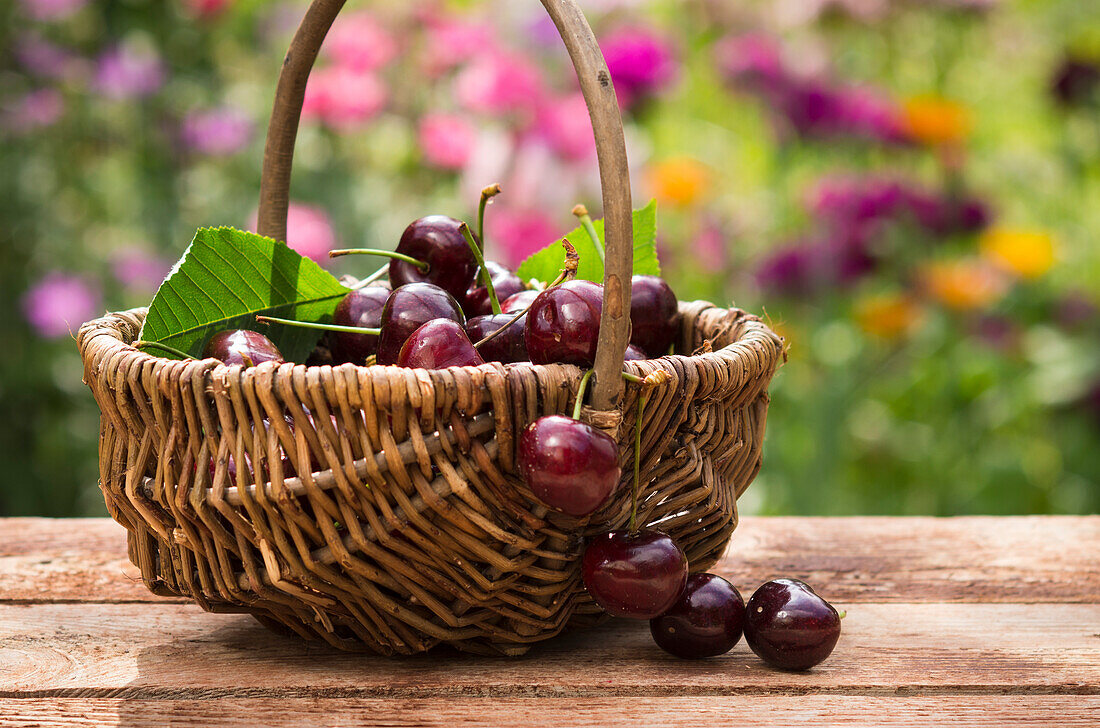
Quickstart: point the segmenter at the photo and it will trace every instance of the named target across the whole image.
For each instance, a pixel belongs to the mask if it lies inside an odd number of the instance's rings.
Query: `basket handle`
[[[621,368],[630,333],[630,282],[633,266],[631,193],[622,121],[611,77],[594,34],[575,0],[541,0],[565,43],[590,114],[596,145],[605,220],[606,252],[603,308],[595,366],[596,380],[592,403],[595,409],[605,411],[617,408],[622,391]],[[346,0],[313,0],[293,38],[278,79],[274,105],[268,129],[261,180],[258,226],[259,234],[285,241],[292,160],[308,77],[326,35]]]

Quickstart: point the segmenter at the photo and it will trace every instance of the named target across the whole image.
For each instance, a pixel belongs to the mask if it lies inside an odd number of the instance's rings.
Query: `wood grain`
[[[0,726],[15,728],[34,726],[73,728],[88,726],[192,726],[229,725],[297,728],[312,725],[340,728],[354,726],[493,726],[499,728],[526,728],[537,725],[603,727],[634,719],[648,726],[717,725],[759,726],[778,725],[884,726],[888,728],[966,727],[1000,725],[1033,726],[1095,726],[1100,713],[1100,698],[1072,696],[1002,696],[993,701],[974,697],[901,697],[885,698],[854,696],[740,696],[712,698],[704,702],[690,698],[638,698],[626,704],[614,698],[592,698],[579,702],[567,699],[349,699],[341,698],[153,700],[98,699],[56,699],[0,700]]]
[[[742,641],[730,654],[708,661],[681,661],[665,654],[653,644],[646,623],[618,620],[595,630],[576,632],[537,646],[523,659],[482,658],[442,652],[419,658],[393,659],[337,652],[318,643],[306,643],[269,633],[247,616],[207,614],[190,605],[110,604],[0,605],[0,697],[131,697],[135,698],[226,697],[399,697],[403,698],[627,695],[632,696],[706,696],[784,693],[892,695],[900,693],[1100,694],[1100,605],[843,604],[848,611],[839,645],[829,660],[808,673],[785,673],[766,668]]]
[[[870,602],[1017,602],[1100,603],[1100,518],[1081,517],[953,518],[742,518],[726,557],[714,569],[746,593],[776,574],[804,578],[830,600]],[[0,603],[99,601],[103,602],[166,601],[149,593],[137,579],[138,572],[126,559],[125,530],[108,519],[57,520],[47,519],[0,519]]]

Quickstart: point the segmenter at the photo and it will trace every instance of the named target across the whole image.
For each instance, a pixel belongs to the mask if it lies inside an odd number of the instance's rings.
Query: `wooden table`
[[[802,577],[847,614],[838,648],[830,659],[809,673],[785,673],[766,668],[741,641],[727,656],[704,661],[680,661],[653,646],[646,625],[619,620],[603,628],[561,637],[518,659],[489,659],[449,653],[397,660],[339,653],[322,645],[279,638],[245,616],[206,614],[193,605],[147,594],[126,560],[123,528],[107,520],[0,519],[0,726],[48,725],[205,726],[223,722],[239,726],[454,725],[528,726],[841,724],[937,726],[944,725],[1100,725],[1100,516],[993,518],[744,518],[718,571],[747,595],[768,576]]]

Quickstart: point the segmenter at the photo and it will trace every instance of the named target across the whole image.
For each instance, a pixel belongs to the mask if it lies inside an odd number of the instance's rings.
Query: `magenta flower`
[[[429,113],[420,119],[418,133],[419,143],[426,162],[431,165],[445,170],[458,170],[464,168],[472,155],[477,142],[477,129],[467,118],[458,115],[439,113]]]
[[[490,51],[476,58],[461,71],[455,80],[455,95],[459,103],[468,110],[493,116],[514,113],[533,114],[545,94],[544,85],[540,69],[524,56],[504,51]]]
[[[33,19],[41,21],[55,21],[64,19],[74,14],[87,4],[87,0],[21,0],[21,4],[25,13]]]
[[[782,82],[787,74],[779,44],[771,37],[761,34],[751,34],[742,36],[731,36],[724,39],[717,44],[715,52],[719,68],[728,79],[737,85],[760,89]]]
[[[98,59],[94,83],[95,88],[106,97],[117,100],[121,100],[145,97],[155,93],[164,84],[166,72],[161,60],[153,49],[136,46],[122,45],[106,51]]]
[[[114,252],[111,257],[111,266],[114,276],[124,287],[138,293],[150,293],[155,292],[170,270],[171,262],[139,247],[127,247]]]
[[[671,44],[652,30],[639,27],[618,28],[599,41],[621,105],[627,108],[667,87],[675,79],[677,70],[675,55]]]
[[[72,80],[82,77],[87,71],[86,62],[67,49],[35,35],[25,35],[14,42],[13,51],[16,60],[26,72],[37,77],[55,80]]]
[[[596,152],[591,121],[583,95],[579,92],[568,96],[555,99],[549,99],[540,107],[535,127],[538,133],[556,153],[567,159],[581,161],[592,158]]]
[[[355,71],[346,67],[337,66],[314,70],[308,81],[303,108],[303,117],[318,119],[336,130],[348,130],[365,124],[382,111],[388,100],[388,90],[381,80],[371,73]]]
[[[327,213],[319,207],[299,203],[291,202],[288,209],[287,226],[288,245],[298,253],[319,263],[328,260],[328,252],[336,247],[336,238],[333,226]],[[254,212],[250,221],[249,230],[256,231],[258,215]]]
[[[183,143],[189,148],[201,154],[226,156],[234,154],[242,150],[251,140],[254,129],[253,122],[241,109],[230,107],[191,111],[183,120],[180,133]]]
[[[495,204],[492,213],[486,216],[486,235],[496,257],[510,267],[516,267],[528,256],[546,246],[561,234],[562,228],[541,210],[533,209],[515,209]]]
[[[359,11],[340,15],[327,35],[323,48],[330,58],[337,64],[359,72],[376,70],[391,60],[397,54],[397,43],[393,36],[382,27],[370,12]]]
[[[195,17],[205,19],[210,19],[219,15],[228,8],[232,0],[185,0],[184,3],[189,14]]]
[[[842,227],[880,221],[910,221],[930,232],[940,235],[978,231],[989,224],[991,216],[985,204],[979,199],[923,189],[911,183],[885,178],[858,178],[834,177],[822,180],[810,197],[808,207],[820,219],[833,225]]]
[[[14,134],[20,135],[51,126],[61,119],[65,111],[64,99],[60,92],[54,89],[44,88],[30,92],[5,105],[0,115],[0,123],[5,129]]]
[[[433,13],[422,19],[426,26],[424,45],[424,67],[429,76],[437,76],[469,60],[479,54],[496,48],[495,34],[492,26],[482,22],[454,19],[438,19]]]
[[[22,307],[25,318],[38,334],[45,338],[59,338],[74,333],[80,325],[102,311],[101,293],[98,287],[83,277],[53,271],[25,292],[22,298]]]

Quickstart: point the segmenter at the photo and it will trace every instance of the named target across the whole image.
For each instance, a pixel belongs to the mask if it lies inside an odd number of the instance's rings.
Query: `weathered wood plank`
[[[745,518],[735,533],[728,556],[714,569],[746,592],[776,574],[805,578],[830,600],[872,602],[1033,602],[1100,603],[1100,517],[924,518],[857,518]],[[146,591],[125,556],[125,530],[108,519],[53,520],[49,519],[0,519],[0,602],[134,601],[165,602]]]
[[[870,697],[866,696],[749,696],[692,698],[639,698],[628,701],[613,698],[565,699],[358,699],[334,698],[173,700],[77,699],[0,700],[0,727],[79,728],[85,726],[193,726],[230,725],[298,728],[305,725],[322,725],[334,728],[354,726],[492,726],[500,728],[526,728],[537,725],[566,725],[580,728],[632,724],[658,727],[708,724],[750,726],[801,725],[882,726],[892,728],[1007,726],[1095,726],[1100,716],[1100,698],[1073,696]]]
[[[783,673],[766,668],[742,642],[728,655],[708,661],[681,661],[666,655],[653,645],[646,624],[620,620],[594,631],[574,633],[535,647],[526,658],[508,660],[439,653],[419,658],[395,659],[340,653],[324,646],[275,636],[244,615],[209,615],[190,605],[0,605],[0,697],[305,697],[316,696],[429,698],[451,696],[722,695],[784,693],[982,693],[1100,694],[1100,605],[855,604],[840,604],[848,609],[841,640],[832,657],[810,673]]]

